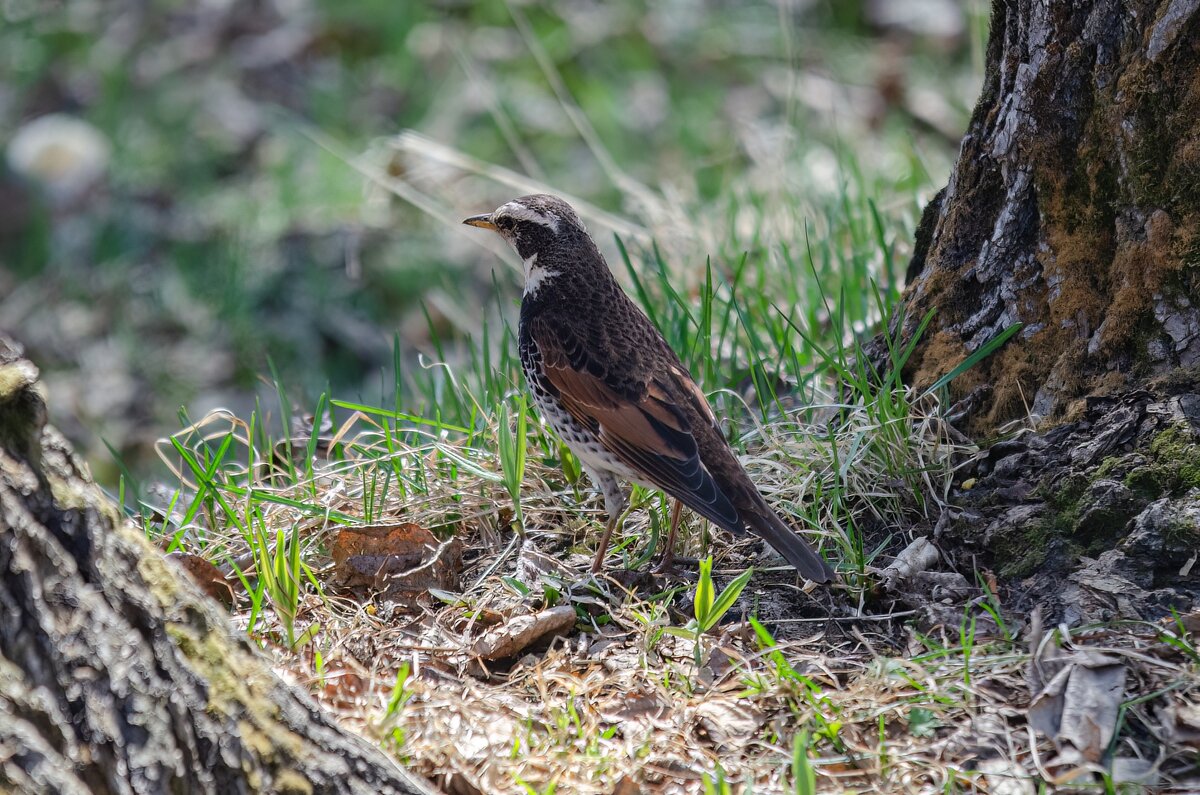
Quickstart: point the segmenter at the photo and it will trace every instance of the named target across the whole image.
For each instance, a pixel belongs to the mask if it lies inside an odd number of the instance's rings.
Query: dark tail
[[[759,511],[747,512],[749,529],[768,543],[788,560],[803,577],[818,583],[829,583],[836,578],[835,572],[793,529],[787,526],[770,507],[763,504]]]

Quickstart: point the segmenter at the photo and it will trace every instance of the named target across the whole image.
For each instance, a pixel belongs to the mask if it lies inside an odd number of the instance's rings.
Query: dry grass
[[[465,542],[467,565],[454,595],[303,592],[296,610],[297,636],[312,638],[295,650],[285,649],[278,614],[263,609],[252,630],[276,655],[278,667],[352,725],[455,793],[803,792],[795,782],[796,750],[809,759],[820,790],[912,792],[1032,792],[1029,775],[1054,780],[1040,765],[1054,754],[1048,741],[1031,737],[1024,717],[1030,694],[1022,676],[1029,655],[991,611],[1004,607],[983,598],[946,608],[963,623],[915,628],[913,615],[880,591],[877,563],[869,553],[859,566],[848,552],[882,538],[847,539],[847,526],[913,527],[938,512],[956,461],[971,451],[947,440],[939,422],[916,412],[898,435],[883,434],[862,409],[831,433],[824,422],[802,426],[795,415],[749,431],[747,466],[775,503],[791,507],[825,539],[827,555],[842,562],[843,584],[831,592],[801,589],[794,576],[750,542],[734,544],[719,535],[706,548],[703,529],[689,522],[683,553],[715,555],[718,588],[749,564],[757,573],[726,621],[699,642],[665,633],[689,619],[693,581],[626,584],[615,561],[610,576],[594,582],[568,571],[535,576],[531,596],[513,579],[521,557],[508,524],[512,517],[491,427],[481,433],[457,436],[443,429],[396,431],[361,413],[320,434],[311,475],[304,467],[306,439],[294,438],[295,469],[261,451],[245,455],[257,430],[227,415],[215,415],[179,435],[185,449],[216,451],[231,434],[244,454],[224,453],[214,478],[194,480],[172,446],[166,456],[206,507],[186,522],[178,512],[164,535],[227,566],[237,560],[253,584],[252,540],[238,524],[297,529],[313,581],[327,587],[335,574],[327,551],[340,514],[383,525],[403,521],[454,532]],[[1163,643],[1165,627],[1137,626],[1076,631],[1071,642],[1114,647],[1131,669],[1120,749],[1161,754],[1168,774],[1184,769],[1186,754],[1165,744],[1162,715],[1200,698],[1197,660]],[[521,496],[531,542],[564,564],[583,572],[601,518],[587,484],[568,485],[559,463],[544,460],[553,443],[535,427]],[[535,613],[545,600],[544,585],[550,600],[576,608],[574,630],[487,664],[471,653],[479,635],[513,617]],[[667,507],[654,498],[630,515],[618,545],[627,561],[639,558],[651,530],[651,513]],[[918,500],[879,463],[903,453],[902,469],[920,472]],[[382,472],[398,473],[384,496],[368,497]],[[773,638],[757,637],[748,618],[759,619]],[[244,597],[237,619],[252,623]],[[840,510],[818,496],[837,493]]]

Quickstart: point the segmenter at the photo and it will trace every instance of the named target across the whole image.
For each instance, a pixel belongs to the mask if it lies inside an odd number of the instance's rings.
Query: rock
[[[1200,433],[1200,394],[1189,393],[1177,396],[1172,401],[1173,414],[1177,419],[1189,422],[1195,432]]]
[[[1027,456],[1023,452],[1010,455],[998,461],[995,465],[993,472],[994,476],[1001,480],[1013,481],[1022,477],[1026,470],[1025,462]]]

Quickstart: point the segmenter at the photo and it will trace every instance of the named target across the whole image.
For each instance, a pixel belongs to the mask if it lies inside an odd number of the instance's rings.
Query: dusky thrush
[[[832,569],[766,502],[727,443],[703,392],[645,313],[624,293],[572,206],[555,196],[540,194],[517,198],[489,213],[465,219],[464,224],[496,231],[524,262],[525,287],[520,309],[519,354],[531,394],[542,415],[561,437],[602,492],[609,520],[593,561],[593,573],[603,566],[609,538],[627,503],[623,480],[662,490],[676,500],[664,563],[671,559],[681,503],[733,535],[756,534],[778,551],[806,578],[823,584],[835,578]]]

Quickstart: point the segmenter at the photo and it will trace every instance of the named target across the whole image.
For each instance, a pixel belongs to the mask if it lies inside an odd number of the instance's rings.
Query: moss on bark
[[[909,322],[936,307],[934,326],[911,360],[907,374],[918,386],[930,382],[1012,322],[1023,322],[1023,332],[970,376],[951,385],[952,398],[974,398],[968,430],[981,437],[1031,410],[1052,425],[1080,416],[1085,398],[1119,393],[1172,370],[1200,362],[1200,138],[1200,9],[1163,0],[1075,3],[1065,1],[996,0],[984,88],[949,184],[924,216],[906,294]]]

